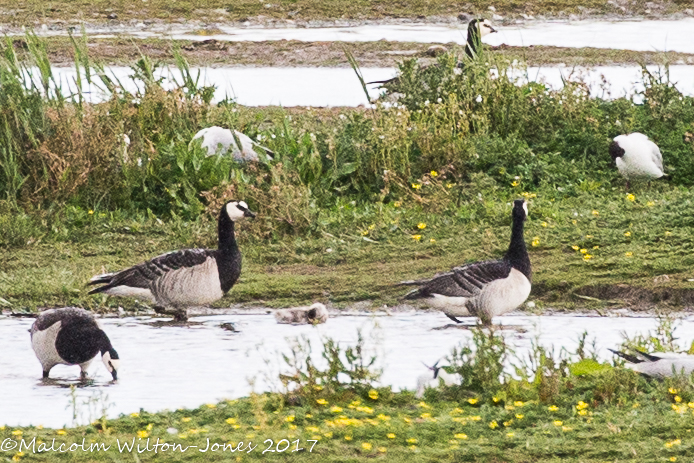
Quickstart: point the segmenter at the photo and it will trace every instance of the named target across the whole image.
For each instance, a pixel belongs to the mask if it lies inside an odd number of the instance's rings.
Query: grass
[[[171,65],[176,63],[175,49],[193,66],[224,66],[329,67],[350,67],[343,52],[346,46],[356,58],[362,67],[382,67],[395,66],[405,57],[416,57],[424,64],[436,62],[425,54],[430,46],[441,44],[406,42],[312,42],[290,41],[242,42],[222,42],[213,40],[207,43],[158,39],[102,38],[89,38],[89,54],[93,59],[112,65],[129,65],[143,53],[155,60]],[[694,55],[675,52],[650,52],[589,48],[569,48],[542,46],[522,47],[503,47],[492,49],[491,53],[509,61],[517,60],[526,62],[530,66],[553,65],[563,64],[573,66],[622,65],[681,63],[694,64]],[[49,60],[56,66],[74,66],[74,45],[68,37],[50,37],[45,40]],[[446,45],[453,52],[462,54],[463,50],[459,45],[451,43]],[[23,39],[15,39],[15,48],[21,49]]]
[[[461,385],[427,390],[423,398],[416,398],[410,391],[394,392],[387,387],[375,387],[372,382],[379,378],[362,352],[363,342],[346,347],[324,339],[323,356],[327,366],[316,366],[299,345],[285,361],[293,374],[283,376],[287,389],[281,393],[253,394],[247,398],[204,404],[197,408],[150,413],[143,410],[113,419],[90,417],[91,424],[53,430],[41,426],[19,427],[0,426],[4,456],[15,461],[100,461],[131,457],[139,461],[213,461],[275,459],[294,461],[476,461],[538,462],[555,461],[685,461],[691,450],[691,434],[694,423],[694,392],[690,378],[677,377],[660,382],[647,380],[616,364],[597,363],[582,341],[576,352],[552,357],[544,347],[536,346],[528,355],[531,361],[517,365],[515,378],[502,371],[511,354],[501,335],[473,328],[473,340],[449,357],[451,369],[464,374]],[[77,444],[72,452],[40,451],[44,449]],[[662,341],[656,332],[649,340],[641,339],[639,345]],[[78,446],[102,446],[87,453]],[[670,326],[666,319],[660,327]],[[18,448],[21,441],[29,447]]]
[[[33,25],[38,22],[69,21],[104,22],[110,14],[117,14],[120,21],[149,19],[153,20],[174,21],[182,18],[216,22],[223,21],[243,21],[249,18],[283,20],[415,18],[433,16],[455,16],[462,12],[488,13],[488,7],[494,6],[498,14],[513,16],[524,14],[553,16],[573,14],[590,15],[656,15],[669,14],[691,8],[693,4],[688,0],[675,0],[657,3],[642,0],[621,4],[600,0],[583,1],[573,0],[554,1],[536,0],[521,3],[509,0],[473,0],[463,4],[449,0],[392,2],[384,0],[361,2],[338,0],[323,2],[312,0],[279,0],[272,3],[264,3],[245,0],[237,1],[232,4],[222,0],[178,0],[174,2],[161,0],[150,0],[143,2],[92,0],[51,0],[47,1],[27,0],[18,5],[12,0],[0,0],[0,21],[20,25]]]

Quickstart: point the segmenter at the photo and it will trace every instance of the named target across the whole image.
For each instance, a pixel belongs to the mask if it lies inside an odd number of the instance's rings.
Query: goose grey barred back
[[[43,368],[43,378],[48,378],[51,369],[57,364],[72,365],[79,365],[81,369],[81,379],[87,379],[87,369],[91,361],[100,353],[104,364],[114,380],[116,380],[119,366],[119,357],[105,332],[101,329],[96,320],[90,312],[79,308],[61,308],[47,310],[41,313],[30,329],[32,347]]]
[[[497,32],[488,19],[481,20],[479,19],[474,19],[468,24],[467,33],[467,37],[465,49],[465,54],[469,59],[473,59],[478,55],[482,45],[481,38],[491,33]],[[400,82],[400,77],[397,76],[386,80],[369,82],[366,84],[379,84],[379,86],[384,87],[392,93],[399,91],[396,87]],[[438,63],[422,68],[423,71],[437,69]],[[464,62],[458,62],[455,66],[461,70],[465,66]]]
[[[634,350],[634,354],[608,349],[613,353],[625,359],[628,363],[624,364],[627,368],[646,376],[658,378],[671,377],[675,375],[681,375],[690,376],[694,371],[694,355],[681,354],[677,353],[655,353],[651,354],[638,350]]]
[[[89,285],[103,284],[88,294],[102,293],[118,296],[127,296],[141,298],[155,304],[155,312],[167,314],[172,314],[176,321],[184,321],[187,317],[187,307],[206,305],[221,299],[233,286],[240,276],[242,265],[242,257],[235,236],[235,222],[248,217],[252,218],[256,216],[243,201],[229,201],[221,209],[218,220],[218,249],[186,249],[168,253],[120,271],[96,276],[90,280]]]
[[[462,316],[475,316],[480,318],[484,324],[491,324],[492,317],[502,315],[519,307],[529,296],[531,289],[531,265],[523,235],[523,228],[527,215],[527,205],[524,200],[515,200],[512,214],[512,231],[510,245],[504,257],[500,260],[477,262],[454,268],[450,272],[440,273],[429,279],[401,282],[400,285],[414,285],[420,287],[405,295],[404,300],[422,300],[429,306],[440,309],[451,319],[457,323],[462,323],[455,317]]]
[[[193,144],[196,140],[200,140],[200,146],[207,151],[207,156],[229,154],[237,161],[242,162],[259,160],[259,156],[256,150],[260,150],[269,160],[273,160],[274,152],[269,149],[259,144],[246,135],[236,130],[231,130],[216,126],[205,128],[196,133],[190,143]]]
[[[619,172],[627,181],[627,189],[631,180],[643,180],[648,181],[660,178],[665,175],[663,165],[662,155],[658,146],[642,133],[635,132],[627,135],[622,135],[615,137],[609,148],[609,152]]]

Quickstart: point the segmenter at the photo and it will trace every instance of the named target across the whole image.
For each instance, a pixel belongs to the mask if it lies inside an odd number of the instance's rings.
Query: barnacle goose
[[[245,202],[233,200],[226,203],[220,212],[218,222],[218,249],[188,249],[171,252],[115,273],[97,275],[90,280],[89,285],[104,284],[88,294],[103,293],[118,296],[126,296],[142,298],[155,303],[155,312],[173,314],[175,321],[184,321],[188,318],[186,307],[209,304],[220,299],[233,287],[241,273],[242,257],[235,238],[234,223],[246,217],[255,218]]]
[[[627,135],[622,135],[615,137],[609,148],[609,152],[620,173],[627,181],[627,187],[628,189],[630,180],[651,180],[660,178],[664,175],[662,155],[657,145],[642,133],[635,132]]]
[[[477,56],[482,45],[481,38],[491,33],[498,32],[493,27],[490,21],[487,19],[482,20],[478,19],[474,19],[468,24],[467,35],[467,39],[465,49],[465,53],[468,58],[472,59]],[[369,82],[366,84],[378,84],[382,87],[388,87],[399,83],[401,77],[397,76],[386,80]],[[458,61],[457,68],[464,68],[464,63]],[[439,64],[434,64],[423,69],[427,69],[436,68]],[[394,88],[386,88],[390,91],[398,91]]]
[[[327,322],[330,314],[324,304],[320,303],[314,303],[313,305],[306,307],[300,307],[276,310],[274,314],[276,319],[279,324],[319,324]]]
[[[103,362],[107,369],[111,373],[113,380],[117,380],[117,373],[119,365],[119,357],[105,332],[101,329],[93,315],[87,311],[79,308],[61,308],[47,310],[41,313],[30,328],[32,347],[43,368],[43,378],[48,378],[50,370],[57,364],[74,365],[79,365],[81,369],[81,379],[86,379],[88,366],[95,356],[100,353]]]
[[[690,376],[694,370],[694,356],[685,354],[673,353],[659,353],[649,354],[638,350],[634,350],[634,355],[623,352],[609,349],[613,353],[623,358],[628,362],[625,366],[630,369],[643,375],[657,378],[670,377],[679,374]]]
[[[457,323],[462,323],[455,317],[462,316],[478,316],[486,326],[491,324],[492,317],[504,314],[517,308],[527,299],[531,290],[531,265],[523,235],[523,226],[527,216],[527,205],[523,199],[514,201],[512,215],[512,233],[509,247],[504,257],[500,260],[478,262],[455,268],[448,272],[438,274],[429,279],[403,282],[399,285],[416,285],[420,287],[405,295],[405,299],[410,300],[423,299],[429,306],[440,309],[451,319]]]
[[[191,141],[191,145],[196,140],[201,139],[200,144],[207,152],[208,157],[217,154],[223,155],[230,152],[232,157],[237,161],[243,162],[248,161],[258,161],[259,157],[255,148],[261,149],[269,160],[273,159],[274,152],[267,148],[259,144],[246,135],[236,130],[232,131],[218,126],[213,126],[201,130],[197,132]]]

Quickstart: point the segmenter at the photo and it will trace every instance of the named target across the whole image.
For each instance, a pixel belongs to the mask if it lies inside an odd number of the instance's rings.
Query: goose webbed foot
[[[183,323],[187,322],[188,318],[186,309],[178,309],[168,310],[165,307],[155,306],[154,309],[157,314],[162,315],[173,316],[173,322],[179,323]]]

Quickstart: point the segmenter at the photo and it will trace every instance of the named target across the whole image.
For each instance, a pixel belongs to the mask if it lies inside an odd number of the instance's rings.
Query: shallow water
[[[430,365],[450,353],[451,349],[470,337],[470,331],[459,329],[431,330],[448,324],[448,320],[440,313],[405,312],[391,315],[347,315],[330,318],[326,324],[315,327],[279,325],[270,314],[205,316],[192,319],[199,324],[188,327],[159,327],[152,318],[103,319],[102,323],[122,359],[118,382],[114,385],[100,361],[96,360],[89,369],[94,381],[93,386],[77,389],[78,402],[93,401],[91,416],[87,405],[80,406],[81,414],[77,421],[83,423],[98,417],[103,403],[109,403],[108,416],[135,412],[142,408],[148,411],[193,407],[220,399],[247,396],[252,389],[248,380],[255,379],[255,391],[278,390],[277,374],[281,369],[279,352],[289,353],[287,338],[305,336],[312,341],[313,352],[319,349],[321,337],[330,337],[341,342],[354,344],[359,328],[379,357],[379,363],[384,370],[381,382],[397,389],[414,389],[417,376],[427,371],[422,362]],[[78,367],[57,366],[51,372],[54,383],[45,385],[41,380],[41,368],[31,348],[28,330],[34,320],[0,317],[0,391],[0,424],[60,426],[73,423],[67,384],[75,383],[79,375]],[[585,330],[594,338],[601,357],[609,358],[606,348],[619,346],[624,331],[630,335],[645,334],[656,326],[655,318],[612,318],[569,316],[540,316],[512,315],[494,320],[507,325],[522,325],[528,332],[506,330],[508,343],[520,354],[529,347],[538,334],[541,345],[574,350],[579,336]],[[694,330],[694,316],[683,321],[679,332],[683,346],[691,341],[689,334]],[[218,327],[221,322],[234,322],[241,332],[233,333]]]
[[[369,104],[361,86],[352,69],[338,68],[267,68],[234,67],[230,68],[209,68],[193,69],[194,73],[200,71],[203,84],[216,86],[214,102],[234,96],[240,104],[251,106],[281,105],[286,107],[293,106],[356,106]],[[593,68],[535,67],[528,68],[526,77],[519,71],[514,75],[522,81],[526,79],[543,82],[555,89],[563,86],[562,79],[572,75],[574,80],[579,78],[589,85],[592,95],[607,98],[614,98],[632,94],[641,88],[641,69],[637,67],[601,66]],[[670,67],[671,81],[676,82],[679,90],[688,95],[694,95],[694,66],[674,65]],[[75,91],[76,72],[74,68],[54,68],[54,73],[65,94]],[[137,85],[129,78],[134,72],[128,67],[107,67],[107,75],[116,77],[131,92],[137,91]],[[397,74],[397,70],[393,68],[363,68],[362,72],[366,81],[384,80]],[[181,81],[179,70],[158,70],[157,75],[168,79],[164,86],[172,87],[172,80]],[[102,101],[106,96],[96,87],[90,87],[86,96],[90,101]],[[369,89],[371,99],[378,97],[380,90],[372,84]],[[655,71],[657,66],[649,66],[650,70]]]
[[[675,20],[561,21],[529,22],[516,25],[499,25],[498,33],[485,36],[483,42],[493,45],[507,44],[515,46],[544,45],[570,47],[588,47],[650,51],[674,51],[694,53],[694,17]],[[138,37],[165,37],[186,40],[259,41],[294,40],[305,41],[334,41],[357,42],[385,40],[390,41],[411,42],[466,43],[466,24],[382,24],[347,27],[295,28],[274,28],[218,26],[222,34],[210,35],[196,35],[193,30],[184,28],[179,25],[163,28],[159,26],[149,28],[142,23],[141,27],[124,26],[87,29],[87,33],[96,37],[112,37],[116,35],[128,35]],[[39,33],[45,35],[67,34],[65,31],[44,31]]]

